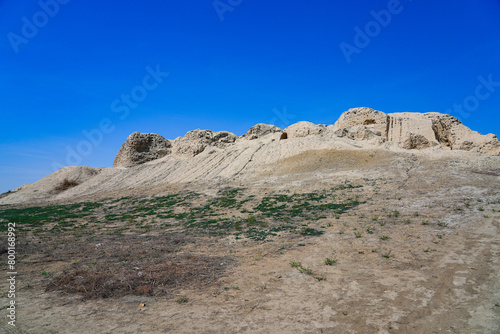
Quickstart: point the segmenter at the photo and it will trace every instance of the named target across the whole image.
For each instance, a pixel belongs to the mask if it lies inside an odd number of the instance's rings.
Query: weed
[[[483,207],[479,207],[478,210],[480,211],[484,211],[484,208]]]
[[[381,221],[378,222],[380,226],[384,226],[386,223],[387,222]]]
[[[429,224],[427,220],[423,220],[425,221],[422,221],[422,225],[429,225]]]
[[[366,252],[362,251],[358,251],[358,254],[364,254]]]
[[[389,236],[383,235],[384,236],[380,236],[379,239],[384,241],[385,240],[389,239]]]
[[[393,210],[392,212],[388,214],[388,217],[393,217],[397,218],[400,214],[401,213],[397,210]]]
[[[435,236],[439,239],[442,239],[443,236],[439,234]]]
[[[319,281],[327,280],[326,279],[326,277],[318,276],[313,277]]]
[[[390,252],[382,254],[381,255],[382,257],[387,258],[394,257],[394,254],[390,254]]]
[[[324,262],[326,266],[327,265],[333,265],[337,263],[337,261],[336,257],[332,257],[334,258],[326,258]]]
[[[438,219],[438,221],[437,225],[441,227],[448,227],[448,224],[440,221]]]
[[[292,268],[297,268],[301,267],[301,263],[300,262],[292,261],[289,263]]]
[[[356,238],[361,238],[362,236],[363,235],[359,232],[354,232]]]
[[[300,266],[299,269],[298,267],[299,272],[309,275],[312,275],[313,273],[314,272],[310,269]]]
[[[182,297],[178,298],[176,302],[179,304],[187,303],[188,302],[188,298],[186,297]]]
[[[303,235],[307,235],[311,236],[320,235],[324,233],[324,231],[320,231],[313,228],[309,228],[303,227],[301,230],[300,234]]]

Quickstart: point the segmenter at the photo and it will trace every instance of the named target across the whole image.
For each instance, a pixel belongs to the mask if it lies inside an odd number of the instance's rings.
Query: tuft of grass
[[[326,277],[318,276],[313,277],[319,281],[327,280],[326,279]]]
[[[326,266],[327,265],[333,265],[337,263],[337,261],[336,257],[332,257],[334,258],[326,258],[324,262]]]
[[[302,235],[306,235],[313,236],[320,235],[324,233],[324,231],[320,231],[313,228],[309,228],[303,227],[301,230],[300,234]]]
[[[176,302],[179,304],[187,303],[189,301],[187,297],[181,297],[179,298],[178,298]]]
[[[381,240],[385,240],[389,239],[389,236],[383,235],[384,236],[380,236],[379,239]]]
[[[312,275],[313,273],[314,272],[310,269],[300,266],[299,269],[298,267],[299,272],[304,273],[308,275]]]
[[[437,225],[441,227],[446,227],[449,225],[446,223],[442,222],[438,220],[438,221]]]
[[[361,238],[362,236],[363,235],[359,232],[354,232],[356,238]]]
[[[382,254],[381,255],[382,257],[387,258],[394,257],[394,254],[390,254],[390,252]]]
[[[289,263],[292,268],[297,268],[301,267],[301,262],[292,261]]]

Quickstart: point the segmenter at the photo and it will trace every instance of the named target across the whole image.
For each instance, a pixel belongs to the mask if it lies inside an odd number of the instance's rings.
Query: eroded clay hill
[[[283,129],[267,124],[257,124],[240,137],[228,131],[216,132],[198,129],[189,132],[184,136],[171,141],[158,134],[135,132],[128,137],[115,157],[113,167],[104,168],[78,167],[66,167],[34,183],[22,186],[0,199],[0,204],[11,204],[65,200],[98,194],[111,196],[130,192],[153,191],[156,187],[160,192],[162,185],[183,185],[195,182],[199,184],[206,183],[218,185],[229,182],[260,182],[264,179],[276,181],[277,176],[288,173],[298,174],[311,172],[311,163],[315,170],[326,170],[330,173],[339,172],[339,160],[354,178],[356,169],[363,169],[363,164],[370,161],[373,152],[378,152],[378,157],[399,155],[402,159],[412,154],[437,157],[448,156],[472,157],[500,156],[500,142],[494,134],[483,135],[466,127],[457,119],[449,115],[437,113],[396,113],[388,114],[369,108],[353,108],[343,113],[334,125],[319,125],[303,121]],[[378,162],[383,170],[384,163],[389,163],[390,158],[380,158]]]

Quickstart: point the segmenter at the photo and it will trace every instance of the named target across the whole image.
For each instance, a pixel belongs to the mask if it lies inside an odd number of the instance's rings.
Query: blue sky
[[[466,125],[479,132],[500,134],[500,0],[433,1],[412,0],[368,1],[295,0],[277,2],[260,0],[108,1],[45,0],[39,1],[0,0],[0,193],[33,182],[68,164],[102,167],[111,166],[115,155],[126,137],[134,131],[156,132],[171,140],[195,128],[231,131],[240,135],[257,122],[271,123],[284,127],[301,120],[331,125],[347,108],[365,106],[387,112],[448,112],[459,118]]]

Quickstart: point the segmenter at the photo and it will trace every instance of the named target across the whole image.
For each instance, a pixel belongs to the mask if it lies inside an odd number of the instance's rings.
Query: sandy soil
[[[329,214],[325,217],[307,221],[307,226],[325,232],[320,235],[302,235],[298,233],[283,233],[263,241],[235,237],[233,232],[221,236],[189,235],[190,239],[168,254],[177,258],[185,256],[207,256],[227,259],[222,272],[213,280],[204,284],[177,285],[162,296],[129,294],[118,297],[82,299],[81,294],[45,290],[52,281],[84,256],[85,252],[68,255],[53,245],[67,237],[81,247],[95,248],[95,239],[83,236],[75,239],[73,230],[55,235],[45,231],[23,233],[18,243],[25,244],[18,263],[18,326],[13,330],[2,316],[0,331],[10,333],[376,333],[500,333],[500,157],[393,153],[382,151],[345,151],[317,150],[288,156],[259,168],[257,176],[248,179],[222,180],[191,183],[159,183],[153,187],[116,190],[62,199],[57,203],[110,200],[124,196],[166,195],[188,190],[199,192],[208,199],[224,186],[244,188],[241,199],[255,195],[247,205],[251,207],[265,196],[320,191],[348,183],[360,187],[335,191],[336,200],[358,197],[361,204],[341,215]],[[138,232],[131,229],[125,236],[156,237],[165,232],[182,230],[162,230],[153,225],[151,230]],[[0,286],[2,292],[1,307],[5,314],[7,283],[2,279]],[[56,248],[51,259],[42,251],[45,244]],[[325,258],[336,259],[335,265],[325,265]],[[113,235],[113,243],[119,243],[121,238]],[[292,266],[290,262],[301,262],[300,268]],[[6,254],[1,254],[1,261],[6,264]],[[300,271],[301,267],[310,270],[311,274]],[[187,302],[179,302],[179,297],[185,297]]]

